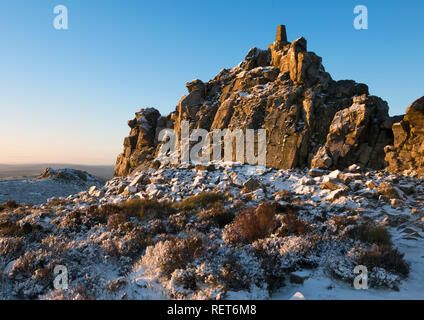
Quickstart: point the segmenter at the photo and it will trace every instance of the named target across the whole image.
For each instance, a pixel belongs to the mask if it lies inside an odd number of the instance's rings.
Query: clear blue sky
[[[424,53],[424,4],[423,0],[387,1],[296,1],[292,0],[260,1],[216,0],[212,1],[60,0],[0,0],[0,163],[59,162],[93,164],[113,164],[122,147],[122,140],[129,131],[126,123],[141,106],[154,106],[164,113],[172,112],[181,96],[186,93],[185,83],[195,78],[206,81],[212,78],[224,67],[235,67],[253,45],[265,49],[274,39],[277,24],[287,24],[289,41],[304,36],[308,41],[308,48],[323,57],[323,64],[335,80],[350,79],[369,84],[371,93],[380,96],[389,102],[392,115],[401,114],[412,101],[423,95]],[[360,31],[353,29],[353,8],[360,4],[367,5],[369,12],[369,29]],[[69,12],[69,29],[60,31],[53,28],[54,6],[67,5]]]

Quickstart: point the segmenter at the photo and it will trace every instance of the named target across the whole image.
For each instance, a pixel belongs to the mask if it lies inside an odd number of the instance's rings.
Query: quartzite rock
[[[406,114],[402,120],[393,124],[394,144],[385,148],[386,155],[385,159],[389,163],[387,170],[392,173],[415,172],[420,178],[424,177],[424,97],[421,97],[410,105],[407,109]]]
[[[188,121],[190,130],[200,128],[210,132],[215,129],[255,129],[265,129],[267,134],[266,147],[266,165],[273,168],[286,169],[301,167],[310,167],[328,169],[342,169],[354,164],[380,169],[385,166],[384,155],[384,147],[389,144],[393,144],[392,122],[387,113],[387,104],[382,100],[369,94],[367,86],[350,80],[334,81],[323,67],[321,58],[314,53],[307,50],[307,42],[303,37],[288,43],[285,26],[279,26],[275,42],[269,46],[267,50],[252,48],[241,63],[233,69],[224,69],[212,80],[205,83],[197,79],[187,83],[188,94],[182,97],[173,113],[162,118],[157,110],[150,108],[140,110],[129,124],[131,128],[130,136],[124,139],[124,152],[119,155],[115,169],[115,175],[119,176],[126,175],[138,167],[152,165],[161,145],[158,139],[159,132],[166,128],[174,129],[180,138],[182,121]]]

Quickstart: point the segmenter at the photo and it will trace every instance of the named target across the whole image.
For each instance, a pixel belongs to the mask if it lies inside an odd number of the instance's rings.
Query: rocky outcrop
[[[343,169],[353,164],[379,169],[385,167],[384,154],[384,146],[393,143],[393,138],[387,103],[379,98],[369,95],[368,88],[365,84],[359,84],[351,80],[336,81],[324,70],[321,57],[307,50],[307,41],[303,37],[288,43],[285,26],[278,26],[276,41],[265,50],[251,48],[242,63],[232,69],[224,69],[213,79],[205,83],[197,79],[186,84],[189,93],[182,97],[173,113],[163,117],[154,109],[143,109],[136,113],[136,118],[128,123],[132,131],[124,142],[124,152],[119,155],[115,169],[115,175],[120,176],[128,174],[140,166],[158,165],[155,161],[160,145],[158,138],[159,132],[165,128],[174,129],[180,137],[182,121],[188,121],[190,130],[201,128],[210,132],[215,129],[243,129],[266,129],[266,163],[269,167],[286,169],[298,167],[331,168]]]
[[[47,168],[35,179],[38,180],[49,179],[61,182],[68,183],[84,184],[89,183],[95,183],[104,182],[102,179],[95,177],[87,172],[79,170],[69,168],[61,169],[57,169]]]
[[[124,152],[118,156],[118,157],[114,172],[116,176],[121,176],[125,175],[131,171],[131,169],[136,167],[142,163],[151,161],[154,159],[155,145],[155,134],[160,114],[155,108],[145,108],[136,113],[136,117],[132,120],[128,120],[128,126],[131,128],[130,135],[124,139]]]
[[[364,167],[382,168],[385,166],[384,157],[384,147],[393,141],[393,136],[390,127],[386,124],[392,120],[387,118],[388,108],[387,104],[377,97],[364,95],[353,97],[353,104],[349,107],[339,111],[335,114],[329,129],[325,145],[320,148],[312,160],[311,167],[326,168],[336,167],[339,168],[345,168],[354,163]]]
[[[394,136],[394,145],[386,146],[385,150],[386,154],[385,158],[388,163],[387,171],[395,173],[404,173],[415,174],[420,177],[424,177],[424,96],[415,101],[407,108],[406,115],[400,121],[393,124],[392,128]]]
[[[36,177],[16,178],[12,179],[0,180],[0,203],[8,201],[13,201],[6,206],[10,207],[15,202],[19,204],[40,204],[44,203],[53,197],[67,197],[74,194],[77,194],[93,186],[100,188],[104,185],[105,180],[96,177],[84,171],[69,168],[59,169],[46,168],[41,174]],[[0,204],[0,211],[2,211],[2,207]]]

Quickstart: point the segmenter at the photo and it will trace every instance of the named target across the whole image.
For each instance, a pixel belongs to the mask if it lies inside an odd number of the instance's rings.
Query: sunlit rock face
[[[369,95],[367,85],[357,83],[352,80],[334,81],[324,68],[321,57],[307,50],[307,42],[303,37],[288,43],[285,26],[278,26],[276,40],[265,50],[254,48],[250,49],[244,60],[238,66],[231,69],[224,69],[213,79],[205,83],[197,79],[187,83],[188,94],[181,98],[174,112],[166,116],[161,116],[155,108],[142,109],[136,113],[136,117],[128,123],[131,129],[130,135],[124,139],[124,151],[118,157],[115,169],[115,176],[124,176],[140,167],[149,167],[155,162],[161,143],[158,139],[159,133],[166,128],[175,130],[180,136],[182,121],[190,121],[190,130],[200,128],[209,131],[216,129],[243,129],[266,129],[266,164],[270,167],[280,169],[311,167],[330,169],[336,168],[343,169],[353,164],[378,169],[386,167],[384,147],[394,143],[387,103],[378,97]]]
[[[394,144],[386,147],[386,160],[388,163],[388,171],[395,173],[414,173],[421,178],[424,177],[424,97],[421,97],[412,103],[407,109],[406,114],[401,121],[394,123],[392,128],[394,136]]]

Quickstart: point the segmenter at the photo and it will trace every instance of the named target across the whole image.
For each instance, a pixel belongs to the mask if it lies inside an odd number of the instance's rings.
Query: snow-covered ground
[[[336,280],[323,273],[323,269],[319,269],[313,272],[301,272],[298,274],[307,278],[302,285],[292,285],[282,288],[272,295],[271,299],[280,300],[284,300],[289,299],[298,292],[302,293],[305,299],[316,300],[424,300],[424,242],[417,240],[407,240],[401,239],[401,235],[392,229],[391,231],[394,236],[394,242],[401,252],[405,254],[405,258],[410,264],[410,274],[407,280],[403,281],[399,287],[399,291],[387,289],[378,289],[370,288],[366,290],[356,290],[353,286],[341,281]]]
[[[34,206],[28,205],[0,211],[0,267],[1,273],[0,298],[63,299],[286,299],[294,298],[321,299],[424,299],[424,243],[424,213],[421,209],[424,199],[422,180],[407,176],[391,175],[383,171],[362,171],[354,165],[345,172],[313,170],[276,170],[231,164],[220,163],[203,166],[182,165],[177,168],[152,169],[122,178],[113,178],[104,185]],[[354,274],[353,269],[361,261],[375,261],[368,266],[369,290],[356,290],[353,286]],[[55,290],[53,269],[56,265],[65,265],[69,272],[69,290]],[[373,252],[385,252],[382,247],[389,248],[390,260],[374,260]],[[386,238],[382,228],[391,234],[391,245]],[[358,233],[363,226],[372,235]],[[409,274],[405,276],[405,262],[409,265]]]
[[[60,173],[60,172],[68,174],[69,179],[62,179],[59,177],[52,177],[38,178],[40,177],[30,178],[6,179],[0,180],[0,203],[12,200],[22,204],[28,203],[39,204],[46,202],[50,198],[66,197],[87,189],[93,185],[101,186],[104,182],[100,179],[96,178],[89,174],[82,171],[70,169],[51,169],[52,172]]]

